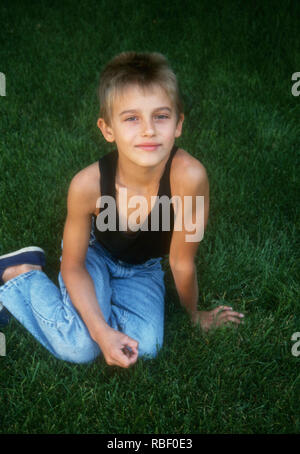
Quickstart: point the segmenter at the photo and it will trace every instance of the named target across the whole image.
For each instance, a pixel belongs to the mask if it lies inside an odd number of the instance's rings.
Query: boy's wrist
[[[96,326],[91,330],[90,334],[93,340],[99,344],[103,338],[106,334],[110,327],[105,320],[101,318],[97,322],[97,326]]]

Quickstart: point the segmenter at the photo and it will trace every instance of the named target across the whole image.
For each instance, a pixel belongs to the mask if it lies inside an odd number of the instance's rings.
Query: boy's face
[[[180,136],[184,118],[183,114],[177,122],[175,107],[166,93],[161,87],[156,85],[151,88],[143,90],[138,86],[133,85],[126,88],[121,95],[117,96],[114,102],[110,127],[100,118],[97,123],[107,141],[112,142],[116,142],[119,154],[123,154],[131,161],[138,165],[145,167],[157,165],[168,156],[174,143],[174,139]]]

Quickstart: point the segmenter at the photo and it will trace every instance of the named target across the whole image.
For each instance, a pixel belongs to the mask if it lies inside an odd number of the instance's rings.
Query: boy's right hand
[[[123,368],[127,368],[136,362],[138,357],[138,342],[125,334],[107,326],[104,332],[101,333],[101,338],[97,342],[104,356],[106,363],[111,366],[115,365]]]

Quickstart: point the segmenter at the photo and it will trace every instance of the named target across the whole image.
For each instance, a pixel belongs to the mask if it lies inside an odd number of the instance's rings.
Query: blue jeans
[[[140,265],[131,265],[116,259],[102,246],[98,243],[92,232],[86,257],[86,268],[93,280],[98,302],[108,325],[117,330],[123,332],[138,342],[139,357],[155,357],[163,342],[165,285],[164,284],[164,272],[161,266],[161,258],[153,258]],[[56,357],[69,362],[82,363],[93,361],[101,352],[99,346],[91,337],[86,326],[71,301],[60,272],[58,276],[59,288],[51,281],[43,271],[37,270],[32,270],[7,281],[0,289],[0,300],[12,315],[45,347]]]

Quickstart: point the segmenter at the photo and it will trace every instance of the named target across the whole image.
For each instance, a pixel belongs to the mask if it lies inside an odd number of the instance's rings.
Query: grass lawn
[[[46,274],[57,283],[61,240],[66,212],[66,199],[69,182],[75,173],[95,161],[110,150],[96,127],[98,108],[96,89],[102,65],[123,50],[158,51],[167,56],[179,78],[185,103],[184,133],[177,143],[205,164],[210,180],[211,204],[209,225],[197,256],[199,288],[199,307],[208,310],[225,302],[245,314],[245,324],[237,328],[227,327],[205,334],[190,326],[185,310],[180,306],[167,260],[164,264],[167,291],[164,347],[155,360],[141,361],[128,370],[108,366],[100,359],[90,365],[77,365],[56,360],[15,320],[1,330],[6,336],[6,357],[0,357],[0,433],[188,434],[193,433],[297,433],[300,429],[300,356],[293,356],[291,335],[300,331],[298,231],[299,227],[297,165],[300,131],[300,98],[292,95],[292,74],[300,70],[299,1],[201,1],[153,0],[149,2],[94,0],[75,2],[42,0],[38,2],[2,0],[0,8],[1,25],[0,68],[6,79],[6,96],[0,97],[0,255],[28,245],[38,245],[47,251]]]

